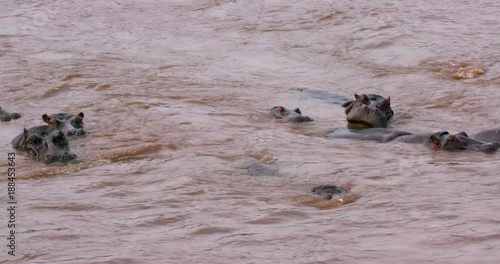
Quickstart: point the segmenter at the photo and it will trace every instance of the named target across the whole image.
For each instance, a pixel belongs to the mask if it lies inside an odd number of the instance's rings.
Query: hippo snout
[[[483,145],[479,148],[479,152],[480,151],[487,153],[493,153],[497,151],[500,147],[500,144],[495,142],[496,143],[488,143]]]
[[[78,157],[75,154],[67,152],[66,152],[62,155],[52,155],[48,154],[44,156],[44,161],[47,165],[48,164],[55,162],[67,162],[73,160],[74,160]]]

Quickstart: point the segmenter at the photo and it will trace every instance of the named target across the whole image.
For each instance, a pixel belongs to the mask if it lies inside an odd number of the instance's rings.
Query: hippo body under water
[[[47,125],[37,126],[28,129],[24,129],[22,133],[15,137],[11,142],[12,147],[15,149],[28,152],[31,155],[37,157],[39,161],[42,161],[48,164],[55,162],[65,162],[73,160],[77,157],[75,154],[71,153],[68,141],[64,133],[55,127]]]
[[[323,90],[313,89],[303,88],[298,90],[300,91],[302,96],[308,99],[312,98],[313,99],[317,99],[330,104],[340,105],[345,104],[345,102],[349,100],[349,99],[343,96],[336,94],[331,93]]]
[[[342,196],[347,194],[349,192],[348,191],[341,187],[340,187],[333,185],[320,185],[312,188],[311,191],[316,194],[324,197],[327,199],[331,199],[334,197],[342,197]]]
[[[281,119],[286,121],[287,122],[301,123],[302,122],[310,122],[314,120],[308,116],[303,116],[299,108],[295,108],[294,110],[290,110],[282,106],[274,106],[270,111],[271,116],[272,116],[277,119]]]
[[[413,134],[409,132],[395,130],[383,128],[353,129],[338,128],[329,133],[326,137],[333,138],[339,138],[361,140],[370,140],[382,143],[393,141],[419,144],[423,144],[435,149],[447,151],[472,150],[488,153],[492,153],[496,151],[500,148],[499,138],[496,136],[498,131],[490,130],[479,133],[480,139],[486,139],[487,141],[471,138],[464,132],[454,134],[444,131],[433,133]]]
[[[84,125],[83,121],[84,115],[81,111],[78,115],[75,115],[64,113],[53,114],[49,116],[46,114],[43,115],[42,118],[45,122],[51,126],[55,127],[63,132],[67,136],[80,136],[88,134],[84,129]]]
[[[336,128],[336,129],[329,131],[326,136],[328,138],[340,138],[345,139],[366,140],[377,141],[375,142],[383,143],[391,141],[402,136],[412,135],[412,133],[401,131],[393,130],[385,128],[374,128],[358,129],[340,128]]]
[[[447,151],[473,150],[487,153],[492,153],[497,151],[500,147],[500,143],[496,142],[487,142],[475,139],[469,138],[465,132],[461,132],[455,135],[451,134],[445,131],[435,133],[430,136],[430,140],[433,144],[435,148]]]
[[[14,113],[16,112],[11,113],[4,110],[0,107],[0,121],[6,122],[10,121],[14,119],[18,119],[22,116],[18,113]]]
[[[341,106],[346,107],[345,113],[348,124],[348,128],[337,128],[327,133],[327,138],[338,138],[362,140],[370,140],[382,143],[393,141],[409,143],[418,143],[426,145],[436,149],[448,151],[473,150],[488,153],[492,153],[498,150],[500,146],[500,129],[496,129],[484,131],[477,134],[471,139],[464,131],[454,135],[446,131],[433,133],[415,134],[409,132],[394,130],[386,128],[394,114],[393,110],[390,107],[390,97],[386,99],[380,95],[370,94],[365,94],[359,95],[355,95],[356,100],[346,102]]]
[[[500,143],[500,128],[495,128],[497,129],[486,130],[481,132],[474,135],[474,139],[475,138],[482,141],[489,142],[493,142]]]

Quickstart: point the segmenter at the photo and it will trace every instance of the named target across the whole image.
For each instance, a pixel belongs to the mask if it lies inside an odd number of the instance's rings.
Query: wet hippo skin
[[[486,130],[474,135],[474,138],[482,141],[489,142],[495,142],[500,143],[500,128],[495,128],[497,129]]]
[[[348,193],[348,191],[340,187],[333,185],[320,185],[312,188],[311,191],[316,194],[325,197],[326,199],[330,199],[334,197],[340,197]]]
[[[435,148],[448,151],[473,150],[488,153],[492,153],[497,151],[500,147],[500,143],[496,142],[487,142],[469,138],[465,132],[461,132],[457,134],[450,134],[446,131],[444,131],[435,133],[430,136],[430,140],[433,144]]]
[[[306,122],[310,122],[314,120],[308,116],[303,116],[299,108],[295,108],[294,110],[290,110],[282,106],[274,106],[270,111],[271,116],[272,116],[277,119],[281,119],[287,122],[293,122],[297,123]]]
[[[357,129],[366,128],[384,128],[388,127],[390,119],[394,116],[394,113],[390,106],[390,97],[386,98],[375,94],[360,94],[362,95],[355,94],[355,100],[347,102],[342,105],[345,109],[346,119],[348,123],[348,128],[353,128]]]
[[[81,111],[78,115],[74,115],[65,113],[61,113],[55,114],[49,116],[46,114],[43,115],[42,118],[49,126],[55,127],[63,132],[67,136],[82,136],[88,133],[84,130],[84,125],[83,121],[84,115]]]
[[[435,149],[447,151],[473,150],[488,153],[496,152],[500,147],[500,143],[494,141],[496,138],[498,130],[491,130],[482,132],[478,134],[484,138],[491,141],[484,141],[468,137],[468,136],[464,131],[457,134],[451,134],[446,131],[432,133],[414,134],[407,132],[381,128],[357,129],[337,128],[326,135],[330,138],[339,138],[361,140],[370,140],[382,143],[393,141],[426,145]]]
[[[11,113],[4,110],[0,107],[0,121],[4,121],[5,122],[10,121],[14,119],[18,119],[22,116],[18,113]]]
[[[36,126],[29,129],[24,129],[23,132],[13,139],[11,143],[12,147],[15,149],[28,152],[31,156],[36,156],[38,160],[47,163],[51,163],[60,161],[64,162],[76,159],[77,156],[70,151],[69,144],[65,135],[62,131],[54,127],[46,125],[41,126]]]
[[[402,136],[408,136],[413,134],[404,131],[400,131],[384,128],[377,128],[357,129],[341,128],[337,128],[327,133],[326,138],[341,138],[345,139],[366,140],[370,140],[382,143],[388,142],[393,140]]]

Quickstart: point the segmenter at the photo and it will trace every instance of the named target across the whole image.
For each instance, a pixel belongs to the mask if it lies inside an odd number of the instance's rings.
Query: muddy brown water
[[[27,127],[41,124],[42,113],[84,112],[89,135],[69,141],[80,162],[74,164],[46,166],[18,152],[16,160],[17,180],[16,257],[6,255],[7,212],[1,213],[2,263],[163,263],[497,263],[500,259],[499,156],[472,152],[449,153],[436,151],[417,145],[324,139],[325,130],[346,126],[342,107],[300,94],[301,88],[312,88],[351,98],[353,93],[376,93],[391,97],[396,116],[393,128],[415,132],[465,131],[471,134],[500,125],[500,45],[499,2],[494,0],[458,1],[242,1],[71,1],[53,0],[49,1],[3,1],[0,13],[0,74],[1,108],[22,113],[22,119],[0,124],[0,171],[7,172],[7,153],[11,152],[10,140]],[[308,192],[317,183],[349,186],[356,199],[340,205],[326,203]],[[264,112],[273,106],[299,107],[316,121],[302,126],[271,121]],[[252,176],[240,167],[242,163],[267,154],[277,174],[269,176]],[[6,207],[6,172],[1,174],[2,205]],[[459,73],[470,68],[471,75]]]

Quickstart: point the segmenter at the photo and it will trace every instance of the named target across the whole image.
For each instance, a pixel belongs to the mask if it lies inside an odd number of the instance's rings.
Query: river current
[[[0,262],[9,263],[496,263],[500,260],[500,153],[490,155],[476,152],[441,152],[422,145],[325,139],[326,130],[346,126],[344,110],[339,105],[305,94],[303,89],[313,89],[352,99],[354,93],[374,93],[389,97],[396,115],[391,127],[417,133],[442,131],[475,133],[500,126],[500,2],[495,0],[391,1],[336,1],[162,0],[118,1],[33,0],[29,1],[2,1],[0,15],[0,107],[23,115],[21,119],[0,123],[0,194],[2,198]],[[11,148],[10,141],[26,127],[44,124],[40,116],[59,112],[84,113],[88,136],[70,139],[71,150],[79,156],[79,162],[64,165],[45,165]],[[7,153],[16,152],[16,256],[7,255]],[[266,112],[275,105],[299,109],[316,121],[305,124],[289,124],[270,119]],[[344,203],[327,202],[309,191],[318,184],[334,184],[350,189],[352,198]],[[241,167],[246,162],[263,162],[274,169],[271,175],[253,175]]]

